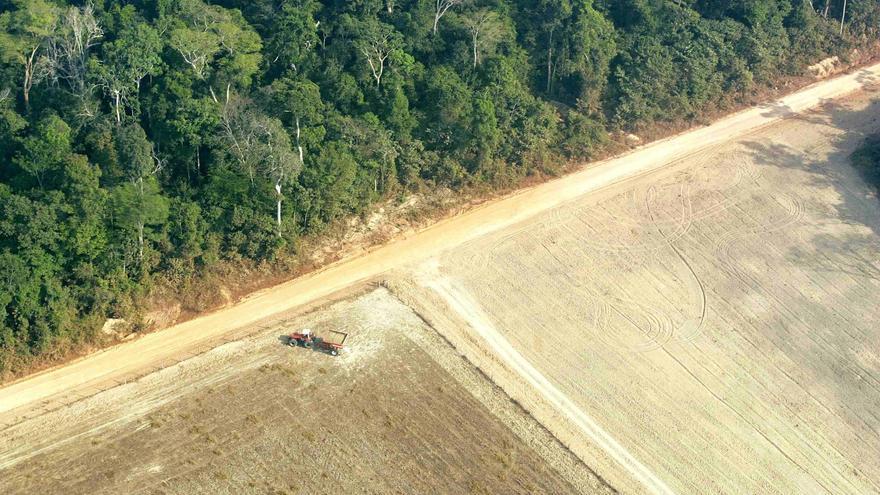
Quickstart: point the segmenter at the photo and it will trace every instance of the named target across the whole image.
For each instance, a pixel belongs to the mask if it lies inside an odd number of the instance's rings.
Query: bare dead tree
[[[281,122],[255,112],[248,101],[236,97],[228,91],[224,105],[221,120],[228,142],[228,152],[248,175],[253,186],[257,174],[267,177],[274,182],[276,208],[275,217],[278,235],[282,236],[282,202],[284,198],[284,188],[294,180],[303,166],[303,148],[298,144],[298,154],[292,151],[289,137]],[[299,126],[297,122],[297,141],[299,141]]]
[[[228,90],[221,114],[221,124],[228,143],[228,149],[231,156],[235,159],[239,166],[248,176],[252,184],[254,184],[259,158],[256,148],[260,131],[257,116],[247,106],[247,102],[238,97],[232,96]]]
[[[846,12],[847,8],[847,0],[844,0],[843,5],[841,20],[840,27],[840,36],[842,36],[844,31],[845,21]]]
[[[470,16],[464,18],[463,22],[471,35],[473,63],[473,67],[476,68],[480,61],[480,51],[489,47],[497,41],[503,31],[503,27],[498,20],[497,14],[491,10],[482,9],[475,12]]]
[[[264,169],[269,178],[274,181],[274,187],[276,194],[276,217],[277,233],[280,238],[282,234],[282,214],[283,188],[298,175],[303,166],[301,147],[299,157],[291,152],[289,139],[285,130],[278,121],[267,120],[262,128],[263,136],[261,148],[265,150],[263,159]]]
[[[386,62],[392,51],[392,37],[390,31],[375,34],[368,39],[361,48],[361,51],[364,55],[368,63],[378,88],[380,87],[382,77],[384,73]]]
[[[436,0],[435,5],[435,13],[433,25],[433,32],[436,36],[438,29],[439,21],[451,8],[461,4],[467,0]]]
[[[54,34],[48,39],[44,63],[40,64],[44,72],[42,76],[47,78],[53,84],[64,82],[71,93],[82,101],[84,114],[88,115],[94,111],[89,109],[87,103],[95,86],[89,83],[87,77],[87,65],[90,50],[100,42],[104,33],[95,15],[92,4],[88,4],[83,7],[69,7],[60,18],[59,25]]]

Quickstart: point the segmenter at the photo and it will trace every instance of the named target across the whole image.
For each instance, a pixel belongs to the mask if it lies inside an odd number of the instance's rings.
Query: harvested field
[[[0,494],[54,493],[206,493],[612,493],[589,469],[456,353],[415,315],[381,288],[283,324],[79,402],[10,426],[0,433]],[[305,326],[315,330],[342,329],[351,333],[348,351],[336,359],[310,350],[285,347],[279,337],[291,329]]]
[[[704,151],[634,183],[583,198],[528,221],[480,239],[399,275],[392,288],[621,492],[807,494],[811,493],[880,493],[880,204],[871,186],[865,184],[848,162],[849,155],[867,134],[878,130],[876,92],[869,91],[759,130],[739,142]]]

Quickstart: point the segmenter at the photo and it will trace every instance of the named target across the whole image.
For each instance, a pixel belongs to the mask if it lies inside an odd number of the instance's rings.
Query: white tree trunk
[[[304,158],[303,149],[301,145],[300,138],[300,125],[299,116],[296,119],[296,139],[300,162],[302,165],[304,162]]]
[[[25,63],[25,72],[23,86],[23,97],[26,109],[29,109],[29,94],[32,87],[35,69],[35,62],[36,56],[39,46],[35,46],[31,52]]]
[[[121,98],[119,90],[115,90],[114,93],[115,108],[115,112],[117,124],[121,123],[120,104],[120,98]]]
[[[139,261],[143,262],[144,244],[144,225],[143,221],[139,221],[138,228],[139,232],[138,234],[139,250],[138,255]]]
[[[474,70],[477,67],[478,63],[478,51],[477,47],[478,39],[478,35],[475,31],[472,38],[473,44],[473,66]]]
[[[138,222],[138,238],[139,248],[138,255],[139,261],[143,262],[144,242],[144,230],[145,228],[143,215],[143,211],[141,209],[140,214]],[[144,197],[144,192],[143,177],[139,177],[138,181],[140,204],[143,205]]]
[[[281,212],[282,204],[282,191],[281,180],[280,178],[276,181],[275,188],[277,194],[276,199],[276,211],[277,233],[280,238],[282,235],[282,210]]]
[[[841,37],[843,35],[845,23],[845,19],[847,7],[847,0],[844,0],[843,6],[842,17],[841,15],[840,33]]]

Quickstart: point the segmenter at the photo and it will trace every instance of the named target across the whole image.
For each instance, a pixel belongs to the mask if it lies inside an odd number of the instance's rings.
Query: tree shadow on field
[[[772,140],[757,135],[742,144],[753,161],[776,179],[766,190],[771,194],[790,195],[802,202],[805,214],[799,222],[789,227],[790,245],[773,246],[784,255],[777,275],[759,275],[766,285],[756,285],[755,290],[765,293],[777,303],[761,330],[765,338],[772,340],[796,368],[799,385],[812,396],[835,398],[826,404],[834,419],[825,431],[843,432],[843,436],[834,437],[834,443],[861,476],[880,486],[880,466],[869,453],[880,451],[880,381],[880,362],[869,357],[875,355],[880,327],[880,184],[868,180],[868,174],[853,165],[851,155],[872,135],[880,132],[880,99],[873,97],[869,100],[853,97],[847,102],[825,102],[815,110],[788,117],[805,123],[805,127],[781,128],[780,138]],[[790,273],[797,275],[782,289],[771,279]],[[868,72],[860,82],[875,83],[877,78]],[[792,287],[802,280],[808,280],[809,288]],[[813,135],[820,136],[815,145],[804,140]],[[792,138],[801,142],[793,145],[783,143]],[[819,431],[825,426],[812,424]]]
[[[880,132],[880,99],[873,98],[865,109],[857,109],[829,100],[822,101],[817,109],[806,113],[794,114],[785,106],[774,107],[772,111],[791,119],[842,132],[832,138],[831,149],[826,153],[817,153],[815,149],[796,149],[788,145],[757,140],[750,140],[743,143],[753,161],[759,165],[777,168],[789,168],[809,174],[808,185],[813,188],[827,191],[832,190],[837,193],[838,203],[834,205],[836,215],[845,222],[860,224],[870,229],[875,236],[880,235],[880,199],[878,195],[879,184],[869,182],[870,177],[864,171],[853,166],[850,158],[869,136]]]
[[[786,118],[795,115],[795,113],[791,107],[778,101],[774,101],[759,105],[758,108],[765,110],[760,116],[774,118]]]

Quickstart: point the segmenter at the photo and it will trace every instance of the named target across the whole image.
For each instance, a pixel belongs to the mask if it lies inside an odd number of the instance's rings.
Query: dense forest
[[[727,109],[783,77],[803,74],[807,65],[832,54],[843,57],[874,42],[880,21],[878,0],[265,0],[0,0],[0,375],[23,369],[37,359],[57,357],[95,339],[105,318],[129,316],[157,278],[187,280],[221,263],[267,262],[298,256],[303,237],[317,235],[342,218],[363,213],[376,203],[407,192],[509,187],[529,176],[555,174],[566,161],[586,159],[603,149],[612,131],[637,131],[663,123],[692,122],[709,112]]]

